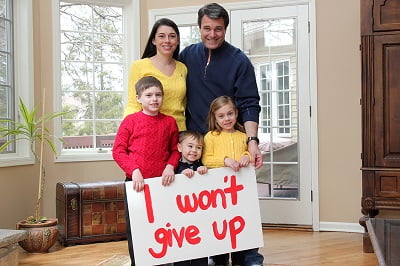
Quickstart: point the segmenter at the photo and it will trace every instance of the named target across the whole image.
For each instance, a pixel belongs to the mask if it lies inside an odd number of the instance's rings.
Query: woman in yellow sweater
[[[155,22],[151,32],[141,59],[134,61],[131,66],[128,81],[128,100],[124,116],[141,110],[141,106],[137,101],[136,96],[135,85],[138,80],[145,76],[152,76],[161,81],[164,89],[164,97],[162,106],[159,112],[172,116],[176,119],[179,130],[186,130],[184,111],[186,107],[186,83],[187,69],[185,65],[177,60],[179,52],[180,36],[178,27],[171,19],[163,18]]]
[[[227,166],[231,168],[235,171],[239,171],[240,168],[248,166],[250,161],[250,154],[247,150],[247,137],[244,131],[244,127],[238,123],[237,119],[238,115],[238,111],[232,99],[227,96],[220,96],[211,103],[208,115],[209,131],[204,138],[204,149],[202,159],[203,164],[209,168],[214,168]]]

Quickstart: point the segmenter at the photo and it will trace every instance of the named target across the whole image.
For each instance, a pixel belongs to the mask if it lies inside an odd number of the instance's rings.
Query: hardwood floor
[[[363,253],[362,246],[362,234],[356,233],[330,232],[314,232],[298,230],[268,229],[264,229],[264,247],[259,250],[265,256],[265,263],[295,265],[330,265],[373,266],[377,265],[377,260],[374,253]],[[98,243],[86,245],[79,245],[67,247],[63,247],[58,244],[53,247],[49,253],[41,254],[29,254],[21,249],[20,258],[20,265],[94,265],[116,254],[128,254],[127,245],[127,241],[117,241],[115,242]]]

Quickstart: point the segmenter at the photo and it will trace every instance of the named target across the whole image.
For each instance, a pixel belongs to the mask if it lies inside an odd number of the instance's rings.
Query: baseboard
[[[320,222],[319,231],[332,231],[345,232],[360,233],[364,233],[364,229],[360,224],[356,223],[348,223],[330,222]]]

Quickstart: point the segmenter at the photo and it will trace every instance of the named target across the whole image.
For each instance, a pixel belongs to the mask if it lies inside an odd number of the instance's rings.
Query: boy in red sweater
[[[163,101],[163,88],[161,82],[152,76],[148,76],[140,79],[135,85],[137,100],[142,106],[142,110],[138,112],[128,115],[121,123],[116,136],[113,148],[113,158],[125,173],[126,177],[125,181],[132,181],[134,190],[138,192],[142,191],[144,187],[144,179],[162,176],[162,185],[167,186],[173,182],[175,177],[174,172],[178,165],[180,154],[177,147],[178,141],[178,129],[176,121],[173,117],[160,113],[159,110]],[[126,195],[125,196],[125,206],[128,246],[132,265],[135,265],[132,243],[132,239],[130,227],[129,213],[127,208]]]

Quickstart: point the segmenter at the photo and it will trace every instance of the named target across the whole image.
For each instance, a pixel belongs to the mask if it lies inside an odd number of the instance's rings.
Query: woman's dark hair
[[[225,25],[225,29],[228,27],[229,23],[229,17],[228,13],[225,8],[224,8],[220,5],[216,3],[211,3],[206,5],[199,9],[198,14],[198,26],[201,27],[201,21],[204,16],[205,15],[212,19],[216,19],[223,18],[224,23]]]
[[[145,49],[141,58],[147,58],[153,56],[157,53],[157,51],[156,46],[151,42],[155,39],[156,33],[157,31],[160,26],[168,26],[172,28],[173,28],[177,35],[179,41],[180,39],[180,35],[178,27],[175,22],[169,19],[165,18],[160,18],[162,19],[157,20],[154,24],[148,39]],[[177,61],[178,57],[180,49],[180,45],[178,44],[175,51],[174,50],[173,58]]]

